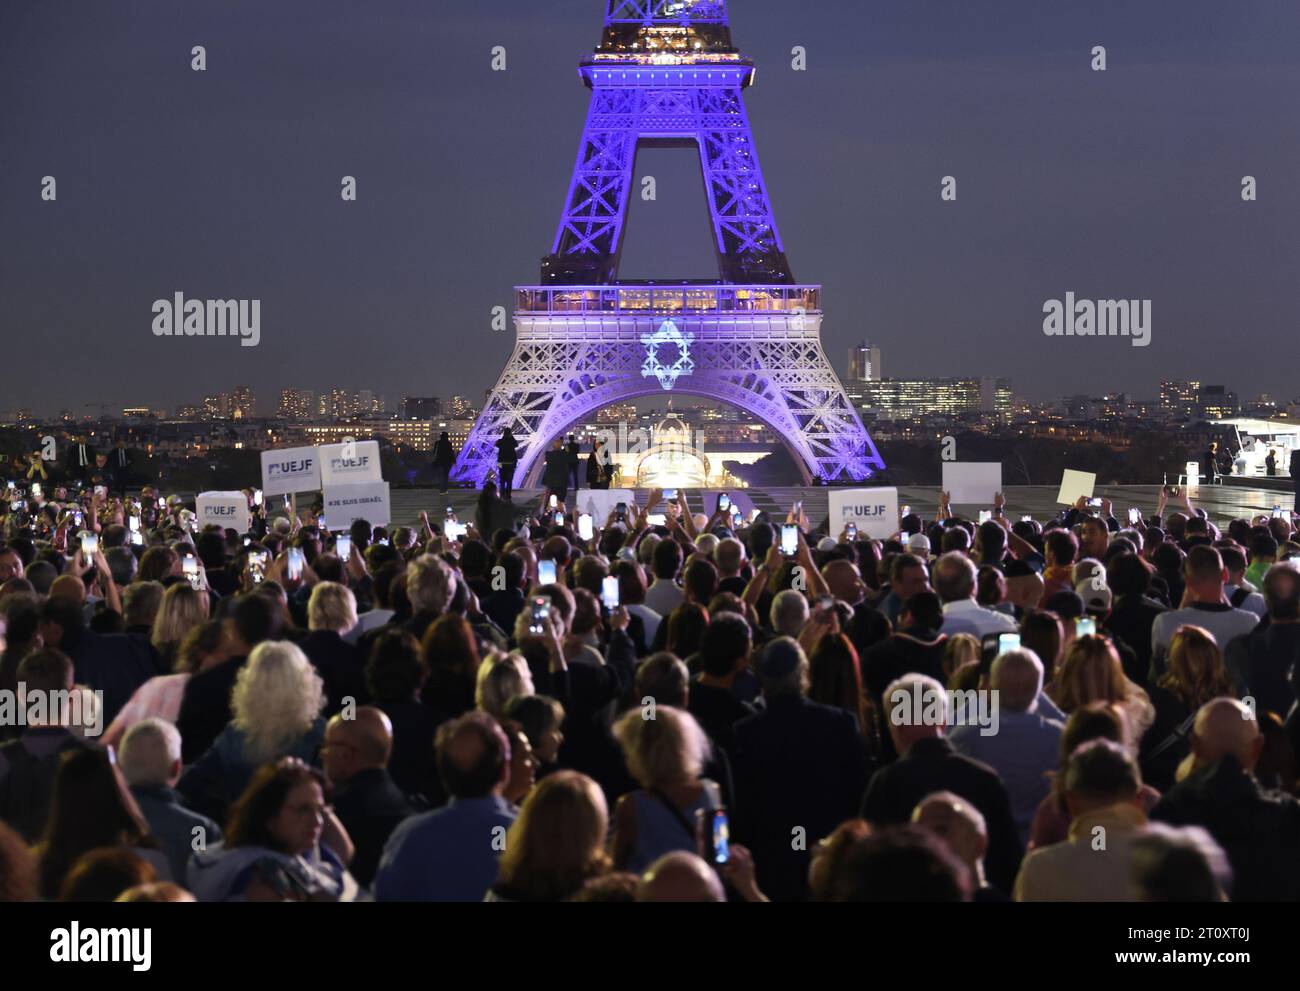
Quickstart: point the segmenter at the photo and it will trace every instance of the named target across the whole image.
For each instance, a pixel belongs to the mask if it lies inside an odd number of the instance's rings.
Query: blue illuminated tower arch
[[[496,470],[495,442],[509,425],[520,445],[514,483],[522,484],[552,439],[601,407],[656,391],[672,390],[725,401],[750,413],[776,431],[800,464],[805,479],[863,481],[885,466],[821,348],[820,286],[795,284],[771,207],[741,93],[754,79],[754,65],[732,46],[725,0],[608,0],[601,45],[579,64],[580,79],[593,92],[574,171],[551,250],[542,260],[540,285],[517,287],[515,349],[460,452],[451,477],[479,485]],[[639,143],[692,143],[699,151],[720,277],[716,283],[620,283],[618,265]]]

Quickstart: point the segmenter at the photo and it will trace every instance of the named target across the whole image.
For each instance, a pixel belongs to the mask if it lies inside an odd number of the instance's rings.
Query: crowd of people
[[[1046,520],[1010,515],[1000,494],[982,522],[954,514],[945,493],[933,520],[909,513],[883,541],[803,514],[691,513],[685,495],[652,491],[594,521],[557,505],[517,506],[486,483],[474,518],[328,532],[311,512],[277,516],[249,489],[250,532],[197,527],[191,507],[147,488],[129,499],[100,488],[9,491],[0,502],[0,901],[431,901],[1292,900],[1300,898],[1300,669],[1300,540],[1292,513],[1213,521],[1188,498],[1116,519],[1110,504],[1082,501]]]

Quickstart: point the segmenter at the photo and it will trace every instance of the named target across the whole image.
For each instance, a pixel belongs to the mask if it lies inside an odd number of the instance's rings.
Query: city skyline
[[[181,406],[238,381],[269,397],[292,367],[304,382],[329,382],[341,370],[390,397],[488,389],[513,347],[512,329],[492,330],[493,306],[511,307],[513,286],[534,281],[589,99],[574,78],[573,59],[597,44],[598,0],[541,8],[518,1],[471,12],[397,0],[380,16],[353,21],[344,5],[229,3],[218,13],[125,2],[61,18],[47,6],[21,0],[0,11],[0,78],[14,98],[0,108],[0,132],[22,136],[0,148],[2,330],[15,366],[49,370],[9,382],[5,404],[51,414],[64,407]],[[786,4],[737,0],[731,13],[736,42],[760,67],[748,104],[796,278],[824,285],[824,348],[837,356],[862,338],[883,349],[891,376],[1008,376],[1028,399],[1084,393],[1153,394],[1160,380],[1201,378],[1231,353],[1267,357],[1272,341],[1289,339],[1299,314],[1291,286],[1300,256],[1293,234],[1300,194],[1288,180],[1300,140],[1278,124],[1300,109],[1295,37],[1300,13],[1261,2],[1184,4],[1178,20],[1113,2],[1062,11],[1014,0],[994,11],[898,0],[869,6],[832,0],[792,23]],[[661,276],[665,257],[686,277],[711,274],[698,162],[674,150],[644,149],[635,173],[657,178],[656,200],[633,198],[623,270],[628,277]],[[1153,299],[1152,345],[1044,337],[1042,304],[1065,295]],[[257,348],[218,338],[174,339],[150,333],[151,303],[181,290],[189,297],[261,299],[262,330]],[[1219,377],[1289,402],[1291,376],[1285,362],[1266,360]],[[1093,44],[1109,46],[1106,72],[1088,68]],[[114,86],[101,86],[104,50],[115,52]],[[357,177],[357,201],[340,201],[340,177]],[[1259,179],[1259,201],[1240,199],[1244,175]],[[58,179],[57,201],[41,201],[41,177]],[[958,200],[941,201],[940,180],[956,176]],[[506,48],[507,71],[490,70],[492,46]],[[206,71],[189,68],[194,44],[207,49]],[[807,69],[791,68],[793,46],[806,50]]]

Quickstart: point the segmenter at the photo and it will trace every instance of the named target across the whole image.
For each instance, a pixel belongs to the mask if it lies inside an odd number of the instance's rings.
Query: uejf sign
[[[867,536],[880,539],[886,539],[894,535],[899,529],[897,489],[892,487],[850,489],[832,488],[829,492],[829,519],[831,536],[838,538],[840,532],[849,523],[855,524],[859,536]]]
[[[241,534],[249,529],[250,519],[247,497],[241,491],[229,492],[212,491],[199,493],[196,499],[196,514],[199,528],[214,524],[226,529],[233,529]]]
[[[374,482],[382,481],[378,442],[373,440],[361,441],[349,441],[341,444],[321,445],[319,449],[321,486]]]
[[[285,495],[298,492],[319,490],[321,486],[320,458],[317,447],[306,447],[261,451],[262,478],[264,495]]]

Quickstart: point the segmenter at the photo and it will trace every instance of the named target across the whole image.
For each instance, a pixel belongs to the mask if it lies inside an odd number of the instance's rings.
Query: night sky
[[[280,387],[372,389],[388,396],[461,393],[479,400],[509,357],[514,334],[489,329],[491,307],[512,305],[511,286],[534,283],[555,231],[589,100],[575,66],[599,41],[603,0],[273,0],[3,0],[0,4],[0,327],[5,345],[3,409],[98,411],[86,404],[175,406],[245,383],[257,391],[259,413],[274,412]],[[1300,292],[1300,4],[1273,0],[1047,3],[1042,0],[732,0],[732,38],[758,64],[757,84],[745,93],[766,180],[795,278],[824,285],[823,342],[840,372],[849,346],[864,336],[881,348],[887,376],[1010,375],[1017,393],[1035,398],[1119,390],[1150,398],[1162,378],[1196,378],[1282,399],[1294,398]],[[658,200],[634,203],[621,272],[624,277],[716,277],[697,156],[684,150],[642,150],[636,172],[657,177]],[[1042,303],[1069,290],[1084,298],[1152,298],[1153,344],[1043,336]],[[193,297],[262,300],[261,346],[241,349],[236,339],[154,337],[151,304],[180,290]],[[957,177],[957,203],[940,202],[941,176]],[[1259,202],[1241,201],[1241,176],[1257,177]],[[358,178],[358,202],[340,200],[341,176]],[[490,71],[492,46],[507,47],[508,71]],[[1107,72],[1090,70],[1092,45],[1107,47]],[[808,71],[791,71],[791,46],[807,48]],[[192,46],[207,47],[207,72],[190,70]],[[57,178],[57,202],[41,202],[42,176]]]

